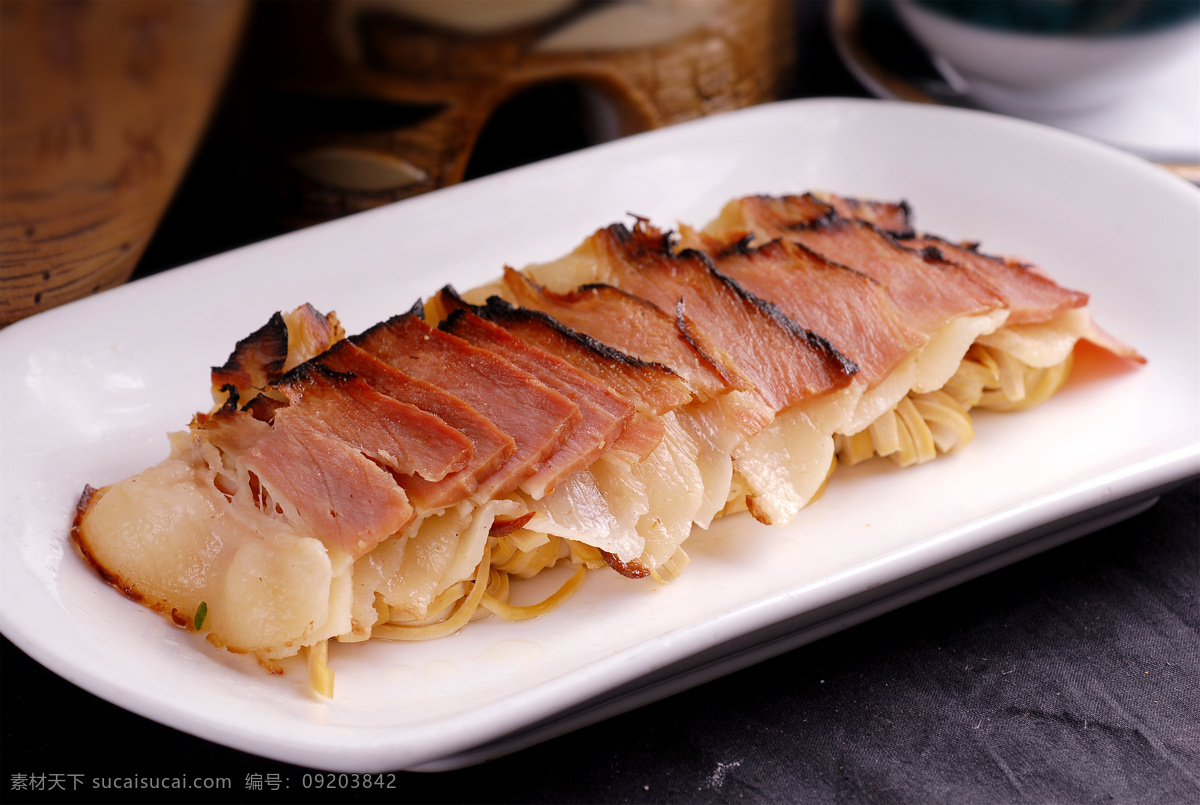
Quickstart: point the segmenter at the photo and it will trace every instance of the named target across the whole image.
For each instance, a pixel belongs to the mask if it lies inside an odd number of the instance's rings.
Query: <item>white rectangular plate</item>
[[[302,765],[345,771],[438,767],[476,760],[694,682],[732,658],[753,658],[826,612],[926,588],[932,572],[1003,549],[1013,536],[1104,517],[1200,469],[1200,192],[1138,159],[1061,132],[980,113],[866,101],[822,100],[765,106],[645,134],[434,193],[218,256],[22,321],[0,333],[3,375],[0,387],[0,627],[17,645],[66,679],[135,712],[219,743]],[[209,408],[208,370],[275,311],[310,302],[358,332],[450,282],[464,290],[495,277],[503,265],[555,259],[597,228],[636,212],[667,228],[677,221],[704,224],[735,195],[809,190],[910,201],[923,230],[982,241],[985,250],[1029,256],[1065,285],[1090,292],[1096,319],[1150,358],[1138,369],[1085,358],[1061,394],[1029,413],[978,416],[975,441],[962,453],[905,471],[880,460],[836,473],[824,497],[785,528],[763,528],[744,515],[728,518],[686,543],[693,563],[667,587],[596,572],[564,607],[531,622],[475,622],[457,636],[429,643],[337,645],[330,652],[338,687],[332,702],[310,698],[298,666],[277,678],[172,626],[98,580],[67,539],[74,505],[84,485],[110,484],[166,457],[166,432],[183,428],[194,411]]]

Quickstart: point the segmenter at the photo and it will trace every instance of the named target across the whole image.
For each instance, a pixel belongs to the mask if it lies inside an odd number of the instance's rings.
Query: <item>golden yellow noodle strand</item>
[[[593,546],[571,540],[567,540],[573,562],[583,565],[589,569],[597,569],[605,567],[607,563],[605,562],[599,549]]]
[[[678,577],[690,562],[690,558],[682,547],[678,547],[670,559],[657,568],[650,568],[651,577],[657,582],[665,584]]]
[[[490,573],[490,578],[489,583],[485,591],[485,599],[489,597],[500,601],[507,602],[510,596],[511,590],[510,575],[504,572],[497,570],[493,567]]]
[[[1006,352],[994,349],[993,354],[1000,368],[1000,389],[1006,399],[1015,402],[1025,399],[1025,385],[1024,380],[1026,365],[1014,358]]]
[[[454,613],[448,618],[440,623],[415,626],[389,624],[378,627],[374,631],[375,635],[386,639],[414,641],[436,639],[453,634],[465,626],[478,607],[486,591],[486,583],[489,579],[491,545],[489,540],[475,577],[471,592]]]
[[[496,569],[524,578],[532,577],[542,570],[557,563],[561,545],[561,537],[549,537],[546,542],[530,551],[522,551],[518,549],[504,561],[495,563]],[[500,538],[501,543],[509,540],[508,536]]]
[[[909,394],[891,410],[882,415],[865,430],[853,435],[835,434],[836,455],[841,463],[851,466],[874,456],[889,456],[896,464],[905,467],[930,460],[938,454],[960,449],[973,439],[974,429],[969,410],[974,406],[996,411],[1020,410],[1042,404],[1063,386],[1073,364],[1073,352],[1059,365],[1044,369],[1029,366],[1005,352],[975,344],[969,350],[951,379],[939,390],[923,394]]]
[[[896,411],[901,424],[908,437],[908,441],[911,447],[911,460],[915,463],[923,463],[936,458],[937,452],[934,438],[928,425],[919,413],[911,398],[907,396],[897,404]]]
[[[978,404],[986,388],[996,388],[1000,382],[1000,367],[987,348],[977,344],[971,347],[955,374],[944,386],[943,390],[956,400],[959,404],[968,409]]]
[[[490,540],[495,542],[492,553],[492,560],[493,566],[503,566],[511,560],[517,554],[519,550],[514,542],[506,537],[501,537],[495,540]]]
[[[975,344],[969,349],[968,354],[973,362],[977,362],[982,367],[986,373],[985,385],[997,385],[1000,381],[1001,370],[992,350],[980,344]]]
[[[520,551],[530,552],[544,545],[552,539],[547,533],[531,531],[526,529],[518,529],[502,538],[509,541]]]
[[[891,414],[896,423],[896,428],[899,444],[898,449],[886,454],[894,463],[901,467],[907,467],[917,463],[917,453],[911,436],[907,428],[903,426],[903,422],[894,408]]]
[[[967,411],[953,396],[943,391],[939,390],[918,395],[913,395],[911,399],[916,410],[929,427],[937,449],[944,453],[960,449],[972,440],[974,433],[972,419]]]
[[[334,673],[328,664],[328,640],[323,640],[307,648],[307,668],[310,684],[313,691],[322,696],[332,698],[334,690]]]
[[[496,599],[486,592],[481,599],[480,606],[487,609],[502,619],[513,621],[525,620],[536,617],[552,610],[560,605],[576,591],[582,582],[587,570],[585,566],[579,565],[573,575],[554,593],[538,604],[525,606],[513,606]]]
[[[980,402],[979,406],[993,411],[1006,411],[1023,410],[1041,404],[1060,389],[1068,377],[1073,363],[1074,354],[1070,353],[1063,362],[1047,369],[1041,369],[1025,366],[1023,381],[1027,390],[1024,398],[1017,400],[1010,399],[1001,392],[988,392]]]
[[[892,454],[902,449],[902,438],[894,410],[889,410],[875,420],[868,428],[876,454],[883,456]]]
[[[544,545],[538,548],[530,554],[530,562],[524,570],[517,573],[518,576],[526,578],[531,577],[544,569],[554,566],[559,560],[563,545],[563,540],[559,537],[555,537]]]
[[[437,595],[425,608],[423,617],[417,617],[410,611],[399,609],[390,609],[389,616],[385,621],[395,624],[416,626],[443,622],[450,611],[456,603],[468,595],[471,590],[471,581],[459,581]]]
[[[961,372],[952,377],[941,390],[949,395],[964,408],[969,409],[977,405],[982,395],[982,383],[975,383],[969,372]]]
[[[853,466],[876,455],[872,438],[868,428],[853,435],[835,434],[836,452],[839,462],[848,466]]]

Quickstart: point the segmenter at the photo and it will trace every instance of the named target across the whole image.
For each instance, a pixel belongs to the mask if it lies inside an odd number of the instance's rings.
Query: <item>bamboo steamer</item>
[[[155,0],[43,0],[39,2],[0,0],[0,326],[127,281],[134,270],[201,136],[233,56],[248,8],[242,0],[159,2]]]

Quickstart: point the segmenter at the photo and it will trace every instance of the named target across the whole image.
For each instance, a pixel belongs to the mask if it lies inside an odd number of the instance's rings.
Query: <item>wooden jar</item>
[[[247,8],[242,0],[171,2],[155,0],[0,0],[0,326],[126,281],[144,251],[202,133],[234,53]]]

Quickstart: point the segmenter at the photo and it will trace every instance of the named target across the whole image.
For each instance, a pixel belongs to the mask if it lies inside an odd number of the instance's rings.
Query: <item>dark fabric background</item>
[[[228,750],[125,712],[61,680],[3,640],[0,658],[0,799],[7,802],[97,801],[118,793],[127,802],[704,802],[935,803],[1200,803],[1200,482],[1193,478],[1136,518],[699,688],[479,767],[437,774],[397,773],[393,789],[322,791],[303,787],[306,770]],[[212,156],[202,154],[139,271],[150,273],[274,233],[221,220],[211,194],[221,181]],[[794,95],[865,95],[841,67],[826,38],[823,4],[802,2],[797,9],[800,50]],[[229,792],[96,791],[92,777],[177,776],[229,776]],[[16,790],[37,775],[44,790]]]

